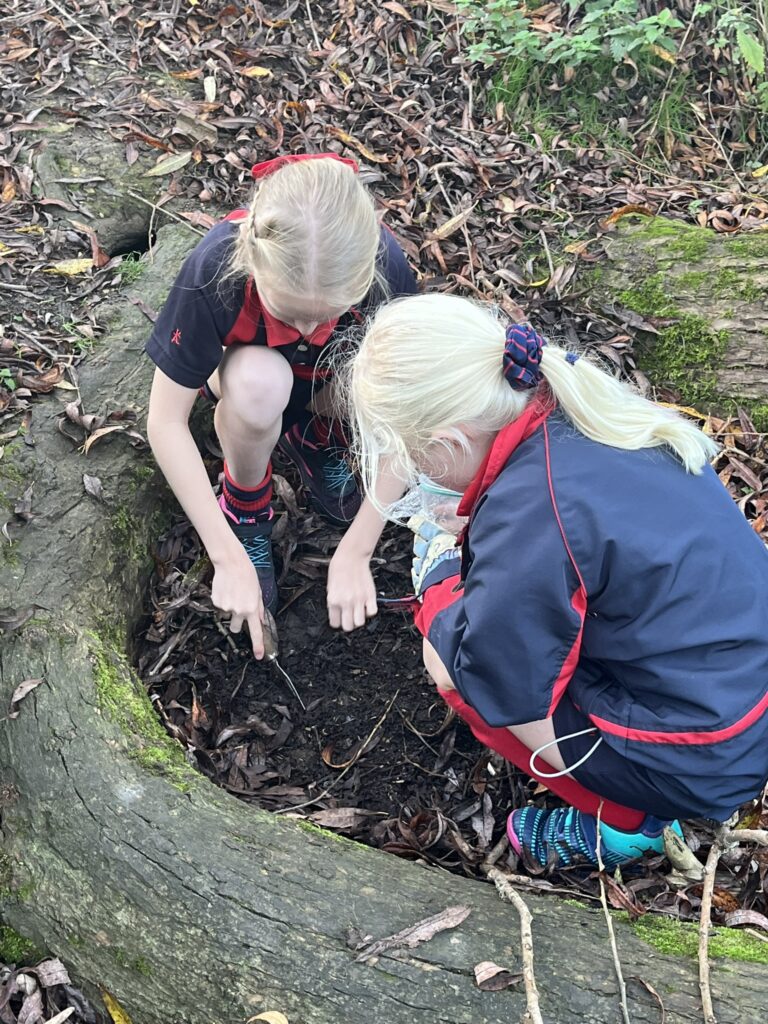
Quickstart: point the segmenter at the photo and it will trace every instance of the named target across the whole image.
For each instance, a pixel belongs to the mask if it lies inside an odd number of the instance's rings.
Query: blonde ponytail
[[[395,461],[406,481],[415,480],[427,445],[434,445],[435,434],[448,435],[466,445],[466,429],[494,433],[520,416],[535,390],[514,390],[503,376],[506,318],[495,308],[451,295],[430,294],[400,299],[381,308],[371,322],[360,347],[343,377],[349,421],[354,425],[355,447],[366,491],[372,497],[382,460]],[[669,446],[690,473],[699,473],[718,447],[694,425],[672,411],[662,409],[582,356],[575,360],[563,349],[547,344],[542,353],[541,372],[561,410],[581,433],[600,443],[629,450],[658,446]]]
[[[718,446],[696,426],[671,410],[664,409],[644,398],[628,384],[610,375],[584,356],[571,363],[566,360],[567,351],[549,344],[542,351],[541,370],[561,410],[583,434],[595,441],[626,450],[636,450],[664,445],[672,450],[689,473],[700,474],[704,466],[717,452]]]
[[[257,186],[247,216],[241,223],[227,276],[252,277],[258,282],[268,280],[272,285],[301,296],[316,295],[327,306],[347,309],[362,300],[370,289],[375,278],[380,229],[372,197],[353,170],[340,161],[332,159],[314,159],[285,165],[262,179]]]

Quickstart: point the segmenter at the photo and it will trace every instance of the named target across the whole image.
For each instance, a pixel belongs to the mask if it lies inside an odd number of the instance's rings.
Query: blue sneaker
[[[356,515],[362,501],[361,494],[343,448],[327,448],[319,446],[303,436],[300,425],[296,424],[279,439],[278,449],[295,464],[299,472],[302,484],[308,492],[312,506],[335,526],[346,528]]]
[[[257,520],[238,517],[231,511],[222,495],[219,499],[219,504],[233,531],[243,545],[258,576],[264,606],[272,613],[276,613],[278,602],[278,592],[271,544],[272,518]]]
[[[564,866],[579,864],[597,865],[597,818],[572,808],[560,808],[549,811],[528,807],[510,813],[507,824],[507,833],[511,844],[519,855],[525,853],[544,868],[554,862]],[[682,832],[679,823],[659,819],[647,814],[641,831],[631,833],[620,830],[601,822],[601,854],[604,866],[610,871],[640,857],[646,852],[664,853],[663,829],[669,825],[682,837]]]

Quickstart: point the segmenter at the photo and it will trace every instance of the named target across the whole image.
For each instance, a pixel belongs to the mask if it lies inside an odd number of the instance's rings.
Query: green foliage
[[[465,31],[470,41],[469,56],[490,65],[511,59],[541,64],[555,69],[593,67],[607,59],[616,67],[628,60],[636,62],[655,57],[673,59],[688,26],[665,7],[653,14],[642,17],[638,0],[567,0],[561,5],[569,9],[570,16],[552,31],[537,31],[535,24],[537,4],[519,0],[457,0],[459,9],[465,14]],[[709,35],[708,43],[721,49],[728,48],[733,61],[754,78],[765,73],[766,30],[753,12],[722,2],[698,3],[691,14]]]
[[[42,954],[33,943],[21,936],[11,928],[6,926],[0,926],[0,962],[8,965],[13,964],[26,966],[37,962],[42,958]]]
[[[119,272],[122,285],[129,285],[135,283],[143,274],[146,269],[146,263],[142,261],[140,253],[129,253],[123,257],[120,265]]]
[[[9,391],[14,391],[17,385],[11,370],[7,367],[0,368],[0,388],[3,388]]]
[[[458,6],[468,16],[464,26],[472,41],[469,52],[473,58],[489,63],[501,58],[530,58],[548,65],[576,68],[609,56],[616,65],[636,55],[638,51],[655,46],[673,54],[677,46],[672,34],[685,26],[666,8],[651,16],[640,19],[637,0],[587,0],[586,4],[572,0],[567,4],[573,15],[581,14],[568,20],[567,26],[545,34],[535,31],[532,21],[537,9],[521,0],[493,0],[483,5],[476,0],[458,0]]]

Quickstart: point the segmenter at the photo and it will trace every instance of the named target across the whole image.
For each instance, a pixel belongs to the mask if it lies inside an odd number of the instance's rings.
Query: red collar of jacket
[[[514,450],[535,432],[555,408],[555,402],[548,388],[544,384],[539,393],[528,405],[521,416],[498,432],[481,467],[465,491],[457,510],[457,516],[471,516],[473,510],[478,501],[498,476]]]

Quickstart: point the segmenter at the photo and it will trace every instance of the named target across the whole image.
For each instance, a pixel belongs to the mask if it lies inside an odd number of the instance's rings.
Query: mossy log
[[[768,423],[768,232],[724,234],[661,217],[624,219],[606,245],[607,259],[592,275],[592,285],[599,302],[611,309],[621,307],[638,315],[629,322],[639,328],[639,364],[655,385],[675,390],[686,404],[729,414],[741,404],[762,424]],[[659,333],[653,333],[634,322],[641,318]]]
[[[21,446],[17,481],[5,484],[11,502],[32,482],[34,519],[12,525],[13,553],[3,568],[0,598],[6,628],[15,613],[27,623],[6,631],[0,656],[0,698],[5,707],[23,679],[45,680],[18,704],[18,717],[0,723],[0,912],[2,923],[41,949],[58,954],[94,1000],[106,990],[124,1006],[134,1024],[240,1024],[261,1011],[281,1010],[292,1024],[366,1024],[374,1018],[397,1024],[508,1024],[521,1018],[526,1002],[520,989],[484,993],[474,983],[473,966],[489,959],[514,970],[521,961],[516,911],[499,900],[492,886],[413,864],[238,802],[200,776],[159,726],[126,657],[126,640],[138,613],[149,566],[146,554],[163,506],[163,493],[147,470],[148,458],[118,433],[100,440],[85,457],[56,428],[67,395],[36,404],[27,445]],[[602,914],[558,899],[527,896],[534,917],[535,967],[544,1017],[549,1024],[612,1024],[619,1019],[618,992]],[[145,406],[150,369],[140,352],[148,324],[128,301],[80,377],[85,410]],[[698,997],[696,960],[654,948],[652,929],[640,932],[617,918],[618,942],[626,976],[640,976],[662,996],[669,1024],[697,1019]],[[720,1024],[761,1020],[768,995],[765,965],[727,959],[714,966],[713,985]],[[464,924],[419,946],[358,963],[346,940],[349,927],[380,939],[457,903],[473,908]],[[156,309],[193,237],[180,227],[161,230],[152,268],[140,281],[141,298]],[[630,983],[632,1021],[657,1024],[660,1010],[645,988]],[[83,490],[83,473],[100,478],[107,501],[102,504]],[[764,943],[746,941],[742,955],[764,958]],[[658,945],[666,951],[675,946],[667,929]]]

